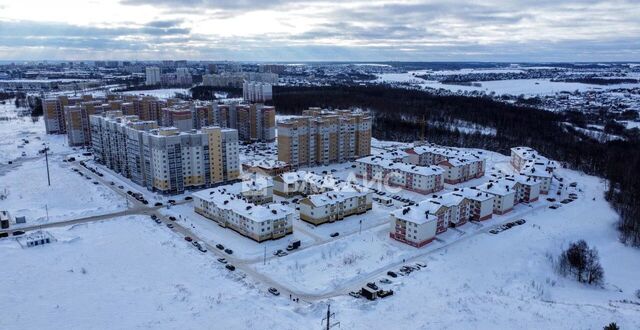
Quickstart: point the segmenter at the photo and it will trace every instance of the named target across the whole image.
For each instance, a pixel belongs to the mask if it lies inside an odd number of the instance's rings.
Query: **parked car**
[[[389,271],[388,270],[387,275],[393,278],[396,278],[398,276],[395,272],[391,271]]]
[[[500,231],[496,229],[493,229],[489,231],[491,234],[496,234],[500,232]]]
[[[120,189],[124,189],[124,186],[120,185],[117,187]]]
[[[268,290],[268,292],[276,296],[279,296],[280,294],[278,290],[276,288],[270,287]]]
[[[176,218],[174,216],[170,216],[169,219],[172,221],[176,221]]]
[[[282,251],[284,250],[279,249],[277,250],[273,253],[273,254],[277,256],[279,254],[285,251]]]
[[[228,264],[224,267],[231,271],[234,271],[235,270],[235,266],[231,265],[232,264]]]
[[[174,229],[174,225],[170,223],[166,225],[168,226],[167,227],[172,229],[173,227]]]
[[[380,290],[377,292],[377,296],[381,298],[385,298],[385,297],[393,295],[393,290]]]
[[[521,219],[517,220],[514,222],[519,225],[521,225],[527,222],[525,221],[527,220]]]
[[[378,286],[374,283],[372,282],[370,282],[366,284],[366,286],[374,290],[378,290]]]
[[[225,249],[224,252],[228,254],[233,254],[233,250],[231,249]]]
[[[352,291],[348,293],[350,294],[349,295],[355,298],[359,298],[361,297],[360,293]]]
[[[216,248],[221,249],[219,250],[224,250],[224,246],[221,244],[216,244]]]
[[[162,223],[161,222],[161,220],[157,219],[153,220],[158,224]]]
[[[17,231],[13,231],[13,236],[17,236],[25,234],[25,232],[21,230],[15,230]]]
[[[150,219],[156,220],[157,218],[158,217],[154,214],[153,213],[150,217],[152,218]]]
[[[426,264],[419,262],[417,262],[416,265],[417,266],[421,268],[426,268],[427,266]]]
[[[385,278],[381,279],[380,278],[379,282],[385,284],[390,284],[392,283],[389,279]]]
[[[333,232],[335,233],[330,234],[330,237],[335,237],[339,236],[339,233],[337,232]]]
[[[192,200],[193,198],[191,196],[187,196],[183,199],[185,200],[189,201],[187,200]]]
[[[177,202],[175,200],[171,199],[167,201],[169,202],[167,203],[171,204],[175,204]]]
[[[184,237],[184,239],[188,242],[192,242],[192,238],[188,236]]]
[[[227,262],[226,258],[218,258],[217,261],[223,264],[227,264]]]

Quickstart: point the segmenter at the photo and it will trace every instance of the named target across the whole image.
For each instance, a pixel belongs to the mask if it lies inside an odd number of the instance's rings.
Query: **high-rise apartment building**
[[[191,85],[192,83],[192,76],[188,68],[182,67],[178,67],[176,70],[176,82],[177,84],[182,86],[187,85]]]
[[[240,172],[237,131],[214,126],[204,127],[200,130],[181,131],[174,127],[158,127],[156,121],[144,121],[135,116],[124,116],[118,111],[111,111],[102,116],[97,115],[91,116],[92,142],[94,153],[97,161],[150,190],[168,194],[179,194],[186,190],[206,187],[238,179]]]
[[[311,108],[302,112],[303,116],[286,120],[278,124],[278,159],[288,163],[294,167],[318,165],[322,165],[353,160],[370,154],[371,142],[371,116],[367,112],[343,110],[331,111],[316,108]]]
[[[272,84],[268,83],[249,81],[245,81],[243,84],[243,97],[246,102],[250,102],[252,103],[257,102],[261,103],[267,101],[272,100],[273,95],[272,88]]]
[[[145,85],[150,86],[157,85],[161,84],[161,72],[159,67],[151,66],[153,67],[146,67],[146,78]]]
[[[263,104],[253,104],[249,105],[235,105],[235,109],[237,117],[237,128],[239,132],[239,139],[247,143],[259,141],[266,142],[271,142],[275,141],[275,108],[272,106],[266,106]]]

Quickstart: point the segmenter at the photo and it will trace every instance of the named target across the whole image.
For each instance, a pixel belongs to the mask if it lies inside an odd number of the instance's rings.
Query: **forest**
[[[397,88],[382,85],[377,86],[282,87],[274,87],[273,103],[280,114],[297,114],[311,106],[330,108],[359,108],[369,110],[373,113],[374,119],[372,135],[376,138],[384,140],[411,141],[418,139],[421,135],[423,118],[427,124],[425,136],[429,142],[452,146],[481,148],[499,152],[508,155],[510,147],[522,145],[534,148],[546,156],[562,162],[565,166],[608,179],[605,196],[620,216],[619,228],[621,241],[640,248],[640,147],[638,132],[626,135],[627,139],[607,142],[599,142],[563,123],[584,123],[590,121],[581,112],[555,113],[531,107],[520,106],[499,102],[487,97],[441,96],[422,91]],[[487,128],[491,133],[456,129],[461,122]]]

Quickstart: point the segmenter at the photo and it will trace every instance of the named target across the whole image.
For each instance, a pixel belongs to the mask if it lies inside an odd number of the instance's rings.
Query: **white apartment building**
[[[474,188],[463,188],[461,189],[455,190],[452,194],[461,196],[466,198],[469,202],[469,213],[470,211],[469,220],[482,221],[487,220],[492,218],[495,197],[491,194],[478,190]]]
[[[553,172],[557,167],[557,163],[541,155],[535,150],[528,147],[515,147],[511,149],[511,164],[517,172],[523,175],[534,178],[539,181],[541,185],[540,190],[540,194],[548,194],[550,190],[553,176]]]
[[[439,165],[445,169],[445,173],[444,182],[451,184],[455,184],[484,176],[486,164],[486,158],[478,152],[473,152],[456,148],[445,147],[431,144],[405,150],[408,155],[406,159],[409,163],[422,166],[433,165]]]
[[[195,212],[217,222],[220,226],[230,228],[241,234],[258,242],[273,239],[277,239],[285,236],[293,232],[293,223],[297,216],[297,212],[293,209],[278,203],[263,205],[257,205],[246,200],[240,196],[227,191],[225,187],[219,187],[200,191],[193,194],[194,200],[194,208]]]
[[[365,179],[379,181],[394,186],[424,194],[440,191],[444,188],[444,169],[438,166],[422,166],[392,161],[379,156],[368,156],[356,160],[356,166],[357,176]]]
[[[279,196],[288,197],[299,195],[307,195],[323,193],[334,189],[339,183],[333,176],[329,175],[320,176],[310,172],[302,171],[297,171],[293,172],[286,172],[278,175],[273,179],[274,187],[274,193]]]
[[[146,67],[145,71],[146,75],[145,85],[149,86],[160,85],[162,80],[161,79],[161,72],[159,67],[152,66],[150,67]]]
[[[272,100],[273,96],[272,85],[269,83],[258,82],[252,81],[244,81],[243,86],[243,98],[245,102],[257,103],[261,103]]]
[[[438,225],[438,217],[428,211],[430,206],[425,203],[420,203],[416,206],[411,206],[395,210],[391,214],[391,226],[390,237],[401,242],[417,247],[421,247],[429,243],[435,239]]]
[[[368,189],[358,185],[352,184],[340,184],[335,189],[319,194],[310,195],[300,201],[300,219],[315,225],[341,220],[348,216],[356,214],[363,214],[372,208],[372,193]]]
[[[177,84],[182,86],[187,85],[191,85],[192,83],[192,77],[191,73],[188,68],[182,67],[178,68],[176,68],[176,82]]]
[[[517,190],[514,182],[499,179],[497,180],[492,180],[476,187],[476,189],[494,196],[493,207],[493,213],[501,215],[510,212],[516,204],[516,198]]]

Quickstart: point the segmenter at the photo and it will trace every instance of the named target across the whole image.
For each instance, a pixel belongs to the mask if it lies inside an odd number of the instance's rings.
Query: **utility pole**
[[[362,219],[360,219],[359,222],[359,235],[361,234],[362,224]]]
[[[335,322],[332,324],[330,320],[333,316],[335,320],[335,313],[331,313],[330,308],[330,303],[328,306],[326,317],[322,319],[321,325],[322,323],[323,325],[326,321],[326,327],[324,327],[324,329],[329,330],[334,327],[336,326],[340,327],[340,322]]]
[[[263,265],[266,265],[266,244],[264,247],[264,254]]]
[[[47,224],[49,221],[48,206],[49,205],[45,204],[46,215],[47,219]]]
[[[48,186],[51,186],[50,177],[49,167],[48,160],[48,146],[44,148],[45,154],[45,156],[47,171]]]

